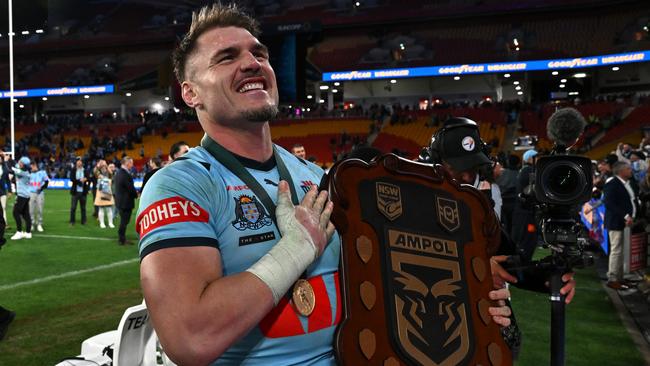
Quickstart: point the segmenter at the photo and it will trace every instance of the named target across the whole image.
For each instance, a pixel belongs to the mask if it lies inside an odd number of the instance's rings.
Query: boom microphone
[[[586,121],[580,112],[573,108],[564,108],[555,112],[549,119],[547,125],[547,134],[550,140],[551,140],[557,145],[569,148],[574,144],[583,132],[586,125]]]

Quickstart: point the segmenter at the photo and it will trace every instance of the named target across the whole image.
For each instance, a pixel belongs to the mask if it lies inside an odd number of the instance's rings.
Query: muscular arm
[[[214,360],[258,323],[273,308],[273,297],[270,288],[253,274],[246,272],[224,277],[222,273],[220,252],[216,249],[209,247],[179,247],[155,251],[144,258],[141,264],[141,282],[145,298],[157,333],[167,353],[176,363],[184,365],[204,365]]]
[[[292,204],[287,183],[281,180],[278,190],[278,202],[276,213],[279,229],[283,236],[272,249],[246,271],[223,277],[222,260],[220,253],[216,248],[199,246],[160,249],[145,256],[141,264],[141,284],[154,327],[167,353],[178,365],[205,365],[217,358],[258,323],[314,259],[320,255],[334,232],[334,228],[329,219],[332,209],[332,203],[327,201],[327,191],[318,193],[314,185],[296,208]]]

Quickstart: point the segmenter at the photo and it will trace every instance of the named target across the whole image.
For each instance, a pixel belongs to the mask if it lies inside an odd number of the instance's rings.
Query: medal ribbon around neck
[[[229,151],[205,134],[201,141],[201,146],[207,150],[213,157],[241,179],[248,187],[261,201],[266,208],[277,227],[277,222],[275,212],[276,206],[266,191],[236,157]],[[280,179],[288,182],[291,194],[292,201],[295,206],[299,204],[297,193],[291,176],[285,164],[275,146],[273,146],[273,151]]]

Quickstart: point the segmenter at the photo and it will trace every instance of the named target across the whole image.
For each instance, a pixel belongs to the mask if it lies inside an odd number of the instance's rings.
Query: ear
[[[200,108],[202,105],[201,99],[196,90],[196,85],[188,81],[184,81],[181,85],[181,95],[185,103],[191,108]]]

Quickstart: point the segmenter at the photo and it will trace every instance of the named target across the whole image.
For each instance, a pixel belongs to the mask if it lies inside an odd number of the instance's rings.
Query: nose
[[[261,64],[259,60],[252,53],[248,52],[247,51],[243,57],[243,60],[240,67],[243,72],[257,71],[261,68]]]

